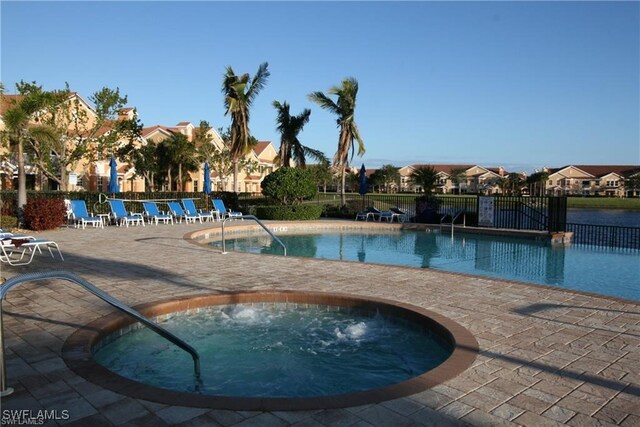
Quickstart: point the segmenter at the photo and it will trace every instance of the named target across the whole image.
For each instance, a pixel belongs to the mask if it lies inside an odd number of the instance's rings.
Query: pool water
[[[288,256],[296,256],[398,265],[427,268],[555,286],[635,300],[640,300],[640,252],[627,249],[579,246],[553,247],[546,241],[523,238],[457,233],[453,236],[445,232],[403,231],[389,233],[342,233],[287,235],[277,236],[286,244]],[[227,250],[282,255],[282,248],[264,234],[226,240]]]
[[[254,305],[244,304],[208,307],[195,312],[173,314],[159,323],[194,347],[201,355],[202,383],[196,388],[191,357],[144,327],[135,329],[98,348],[93,357],[97,362],[122,376],[157,387],[215,395],[254,397],[306,397],[334,395],[365,390],[401,382],[430,370],[446,360],[452,352],[451,345],[414,323],[373,313],[351,313],[333,306],[270,303]]]

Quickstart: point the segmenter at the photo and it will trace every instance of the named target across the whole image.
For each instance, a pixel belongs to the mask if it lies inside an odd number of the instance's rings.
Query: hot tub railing
[[[2,302],[10,289],[22,283],[44,280],[55,279],[67,280],[80,286],[117,309],[131,316],[144,325],[162,337],[166,339],[190,354],[194,363],[194,369],[197,385],[201,384],[200,371],[200,358],[198,352],[191,346],[173,334],[156,323],[148,319],[138,312],[107,293],[98,288],[89,282],[70,272],[64,271],[31,273],[15,276],[8,279],[0,288],[0,396],[6,396],[12,393],[14,389],[6,387],[6,369],[4,347],[4,339],[2,319]]]
[[[285,244],[270,230],[254,215],[241,215],[243,216],[226,217],[222,222],[221,241],[222,239],[222,253],[226,255],[225,227],[226,221],[236,219],[246,219],[253,220],[259,225],[278,243],[283,247],[285,257],[287,254],[287,249]]]

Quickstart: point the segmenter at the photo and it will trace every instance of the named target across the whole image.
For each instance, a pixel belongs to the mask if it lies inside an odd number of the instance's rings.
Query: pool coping
[[[273,411],[278,410],[302,410],[350,407],[386,401],[419,393],[453,378],[473,365],[480,347],[474,336],[463,326],[443,315],[412,305],[375,297],[368,298],[342,293],[328,293],[285,290],[285,291],[211,293],[194,297],[184,297],[143,304],[134,308],[146,317],[151,318],[174,312],[184,311],[200,307],[239,303],[258,303],[281,302],[303,304],[337,305],[344,307],[381,307],[392,313],[427,325],[439,335],[453,344],[454,351],[444,362],[428,372],[399,383],[365,391],[338,395],[297,398],[269,398],[204,395],[165,389],[147,385],[122,377],[99,364],[93,359],[92,348],[107,336],[135,322],[133,318],[121,313],[112,313],[95,320],[79,329],[68,337],[62,348],[62,358],[71,370],[97,385],[128,396],[166,404],[216,409]]]

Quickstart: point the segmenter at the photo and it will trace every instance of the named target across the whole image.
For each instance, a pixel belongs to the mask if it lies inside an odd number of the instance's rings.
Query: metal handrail
[[[458,210],[452,211],[442,216],[440,222],[440,226],[445,225],[451,225],[451,234],[453,238],[455,220],[461,215],[463,215],[463,227],[466,227],[466,212],[463,208]],[[451,221],[452,222],[448,223],[443,222],[444,218],[446,218],[446,216],[451,216]]]
[[[226,221],[239,218],[244,219],[251,219],[255,221],[277,242],[283,247],[284,251],[284,256],[288,255],[287,254],[287,250],[286,245],[265,226],[256,216],[252,215],[241,215],[243,216],[226,217],[222,222],[222,230],[221,234],[222,244],[222,254],[226,254],[225,229],[225,225]]]
[[[148,319],[141,314],[95,286],[89,282],[70,272],[64,271],[31,273],[15,276],[7,280],[0,288],[0,396],[6,396],[13,392],[12,388],[7,389],[6,384],[6,369],[4,353],[4,344],[2,320],[2,303],[8,291],[15,286],[27,282],[54,279],[60,279],[69,281],[82,287],[96,296],[119,310],[128,314],[162,337],[168,340],[188,353],[192,356],[194,364],[194,369],[197,382],[200,383],[200,358],[198,352],[191,346],[173,334],[156,323]]]

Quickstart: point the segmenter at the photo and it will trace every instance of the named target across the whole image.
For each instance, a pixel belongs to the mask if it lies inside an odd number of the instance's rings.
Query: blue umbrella
[[[108,188],[108,192],[112,194],[117,193],[119,190],[118,186],[117,171],[117,166],[115,157],[112,157],[109,164],[110,168],[110,178]]]
[[[359,194],[363,196],[367,193],[367,181],[365,165],[363,163],[362,165],[359,173],[360,183],[359,190]]]
[[[206,195],[210,194],[211,190],[211,183],[210,168],[208,162],[205,162],[204,167],[204,182],[203,191],[205,195]]]

